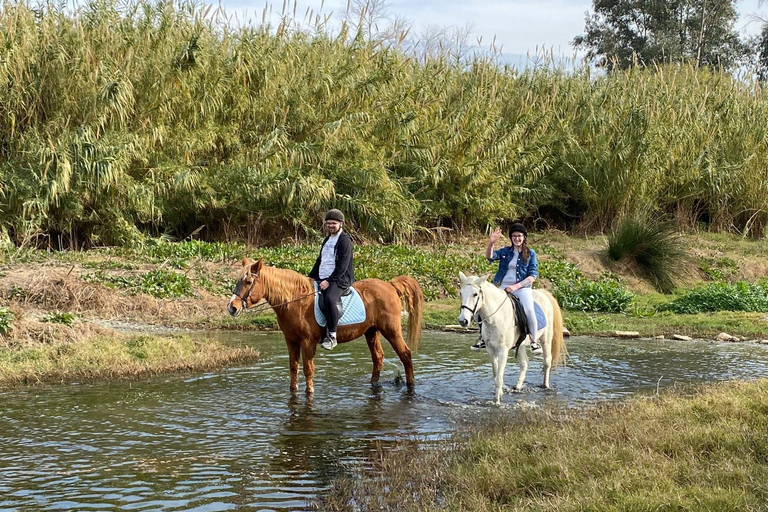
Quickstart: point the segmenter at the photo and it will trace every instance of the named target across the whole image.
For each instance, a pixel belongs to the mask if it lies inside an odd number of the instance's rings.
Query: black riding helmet
[[[516,232],[519,232],[524,234],[527,239],[527,231],[523,224],[519,223],[515,223],[510,226],[508,233],[510,239],[512,238],[512,234]]]
[[[325,221],[333,220],[341,222],[344,222],[344,215],[340,210],[336,209],[330,209],[325,215]]]

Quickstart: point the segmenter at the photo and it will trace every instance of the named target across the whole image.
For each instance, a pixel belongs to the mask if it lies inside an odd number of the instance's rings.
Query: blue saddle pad
[[[546,318],[542,309],[540,305],[534,301],[534,309],[537,321],[537,325],[539,330],[543,329],[547,325]]]
[[[351,293],[341,297],[343,309],[343,313],[338,325],[346,325],[364,322],[366,318],[366,313],[364,304],[358,292],[352,286],[350,289]],[[323,327],[327,324],[326,319],[320,308],[319,301],[321,294],[315,295],[314,307],[315,317],[318,324]],[[315,291],[318,291],[318,283],[314,282]]]

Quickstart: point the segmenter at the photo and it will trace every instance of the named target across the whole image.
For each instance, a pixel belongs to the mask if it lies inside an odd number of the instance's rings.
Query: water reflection
[[[326,488],[331,477],[350,465],[365,464],[366,458],[404,441],[436,439],[450,434],[457,426],[485,414],[516,414],[518,407],[554,402],[577,406],[681,383],[766,376],[768,367],[768,347],[755,345],[571,338],[569,367],[552,373],[553,391],[540,391],[540,363],[534,358],[524,392],[505,394],[503,409],[492,407],[493,385],[487,354],[468,351],[472,339],[458,334],[426,333],[414,361],[418,386],[412,392],[400,383],[401,366],[392,349],[385,345],[386,360],[380,386],[369,385],[371,362],[365,342],[346,344],[317,358],[316,396],[292,395],[288,389],[288,360],[280,335],[229,334],[232,343],[254,344],[265,358],[252,366],[191,377],[164,378],[134,383],[55,386],[9,391],[0,394],[0,510],[81,510],[85,509],[164,510],[312,510],[311,500]],[[509,363],[505,378],[512,383],[516,377],[516,364]]]

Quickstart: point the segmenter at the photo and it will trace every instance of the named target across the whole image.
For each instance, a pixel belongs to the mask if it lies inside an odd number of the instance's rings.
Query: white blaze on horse
[[[504,291],[487,281],[488,275],[480,276],[467,276],[459,272],[460,286],[461,310],[458,320],[461,325],[466,327],[474,320],[480,324],[480,331],[492,364],[495,386],[495,403],[500,405],[503,389],[503,379],[509,350],[514,348],[520,332],[515,320],[515,306]],[[544,376],[542,387],[550,388],[550,370],[564,362],[567,353],[563,337],[563,324],[562,313],[556,299],[548,291],[537,289],[533,291],[534,301],[541,309],[545,323],[535,336],[543,350]],[[515,389],[522,389],[528,366],[528,358],[526,347],[531,345],[527,337],[517,351],[517,357],[520,368],[520,373]]]

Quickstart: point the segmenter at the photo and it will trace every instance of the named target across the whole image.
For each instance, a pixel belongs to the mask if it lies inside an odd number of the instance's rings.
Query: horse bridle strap
[[[240,296],[239,294],[235,293],[237,289],[237,285],[233,291],[233,295],[241,300],[242,304],[242,309],[247,311],[247,299],[250,295],[252,291],[255,286],[258,276],[257,272],[256,274],[252,274],[253,280],[252,284],[248,291],[244,296]]]

